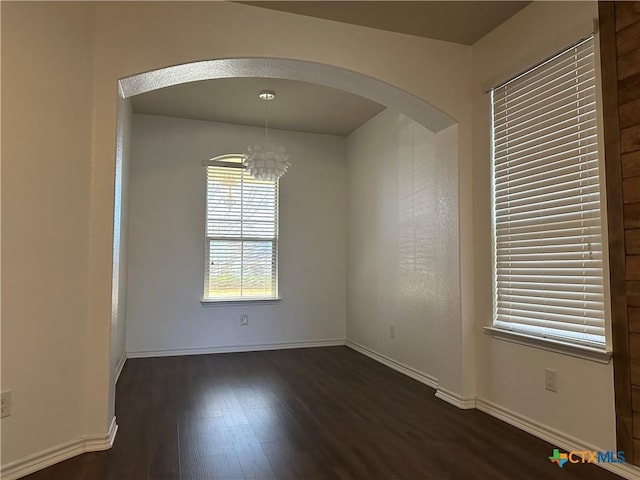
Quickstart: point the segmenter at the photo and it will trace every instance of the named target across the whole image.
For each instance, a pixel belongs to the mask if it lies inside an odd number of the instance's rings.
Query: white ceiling
[[[169,87],[132,97],[133,112],[137,113],[185,118],[252,126],[264,126],[265,104],[257,97],[260,91],[266,89],[277,91],[277,98],[268,104],[270,128],[346,136],[385,108],[369,100],[340,90],[299,81],[257,78],[233,78],[195,82]],[[295,1],[237,2],[387,30],[466,44],[472,44],[529,3],[519,1]]]
[[[344,91],[300,81],[258,78],[230,78],[195,82],[169,87],[132,97],[133,112],[137,113],[185,118],[252,126],[264,126],[265,114],[265,102],[258,98],[258,93],[265,89],[276,91],[276,98],[268,103],[269,128],[346,136],[385,108],[381,105]]]

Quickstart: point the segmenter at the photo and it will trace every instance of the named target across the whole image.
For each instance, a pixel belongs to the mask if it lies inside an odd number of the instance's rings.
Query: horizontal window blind
[[[204,300],[258,299],[277,297],[278,243],[278,181],[255,179],[238,163],[238,167],[207,165],[206,257],[204,287]],[[225,162],[230,163],[229,156],[225,156]],[[240,163],[243,157],[237,157]]]
[[[601,231],[600,194],[595,95],[594,40],[590,37],[510,81],[492,90],[493,142],[495,297],[494,327],[568,342],[601,347],[605,346],[603,262]]]

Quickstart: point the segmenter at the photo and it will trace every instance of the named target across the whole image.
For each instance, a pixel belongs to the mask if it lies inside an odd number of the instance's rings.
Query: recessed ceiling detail
[[[269,128],[333,135],[346,136],[384,109],[382,105],[359,96],[341,90],[300,81],[265,78],[229,78],[192,82],[159,89],[131,97],[134,113],[175,117],[259,127],[264,127],[264,102],[257,97],[262,90],[278,91],[277,101],[269,103]]]

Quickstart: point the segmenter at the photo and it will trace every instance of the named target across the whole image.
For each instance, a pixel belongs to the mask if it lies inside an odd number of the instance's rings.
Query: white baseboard
[[[566,451],[597,451],[601,449],[546,425],[540,424],[529,418],[481,398],[476,398],[476,408],[517,428],[533,435],[554,445]],[[632,466],[626,463],[597,463],[598,466],[622,477],[628,479],[636,480],[640,478],[640,468]]]
[[[576,438],[554,429],[548,426],[539,424],[531,419],[488,401],[480,398],[465,398],[447,390],[439,387],[437,379],[350,340],[346,340],[346,346],[355,350],[387,366],[429,386],[437,389],[435,396],[444,401],[462,409],[470,409],[475,408],[552,444],[567,451],[597,451],[601,449],[588,444]],[[627,479],[634,480],[640,479],[640,468],[624,463],[597,463],[598,466]]]
[[[115,415],[112,419],[109,429],[106,435],[88,435],[84,437],[84,452],[90,452],[101,451],[110,449],[113,445],[118,428]]]
[[[471,409],[476,408],[476,397],[468,397],[466,398],[438,386],[435,396],[436,397],[448,403],[461,409]]]
[[[118,383],[117,382],[125,364],[127,359],[127,355],[123,354],[120,360],[116,366],[115,374],[114,379],[114,385]]]
[[[86,435],[64,443],[2,466],[0,470],[0,477],[4,480],[15,480],[35,472],[83,453],[106,450],[112,447],[118,427],[114,416],[109,429],[105,434]]]
[[[350,340],[346,340],[346,346],[355,350],[391,368],[435,389],[438,387],[438,382],[436,378],[423,372],[417,370],[404,364],[355,342]]]
[[[337,346],[341,346],[345,345],[345,339],[331,339],[329,340],[318,340],[295,342],[280,342],[264,344],[238,345],[219,347],[211,347],[184,349],[141,350],[139,351],[127,351],[126,358],[142,358],[191,355],[225,353],[231,353],[257,351],[318,347]]]
[[[470,409],[475,408],[475,397],[471,398],[464,398],[457,394],[444,389],[438,386],[438,380],[434,377],[377,352],[356,342],[350,340],[346,340],[346,346],[355,350],[391,368],[435,389],[436,389],[435,397],[462,409]]]

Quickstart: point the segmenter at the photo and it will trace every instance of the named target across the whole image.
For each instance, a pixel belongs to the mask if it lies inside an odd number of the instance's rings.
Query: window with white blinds
[[[596,97],[593,37],[589,37],[510,81],[492,90],[493,146],[495,290],[494,327],[569,343],[601,348],[605,346],[603,259],[601,232],[600,183],[596,118]]]
[[[278,181],[255,179],[243,169],[241,156],[225,155],[207,162],[206,223],[206,242],[204,288],[203,301],[269,299],[278,298]]]

